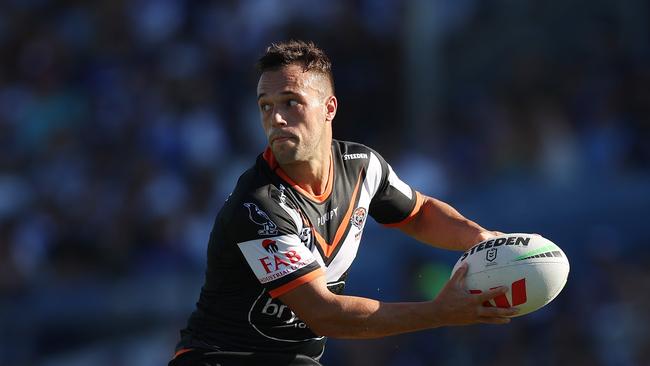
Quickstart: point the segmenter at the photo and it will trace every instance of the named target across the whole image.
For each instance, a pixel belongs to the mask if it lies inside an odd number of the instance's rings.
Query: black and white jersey
[[[255,165],[241,176],[235,189],[217,216],[209,241],[206,277],[196,309],[191,316],[177,349],[200,347],[229,351],[298,353],[317,358],[323,353],[325,338],[315,334],[277,297],[319,276],[325,276],[330,292],[342,294],[348,272],[358,250],[367,216],[371,216],[379,223],[390,226],[399,225],[414,217],[422,205],[422,196],[400,180],[380,155],[368,147],[359,144],[333,140],[329,179],[322,195],[314,196],[303,190],[282,171],[269,148],[258,157]]]

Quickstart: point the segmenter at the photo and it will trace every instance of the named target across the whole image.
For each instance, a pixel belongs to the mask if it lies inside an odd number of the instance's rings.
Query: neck
[[[288,177],[307,193],[314,196],[322,195],[326,190],[330,172],[331,154],[329,153],[322,158],[303,162],[298,162],[282,165],[280,167]]]
[[[317,200],[325,199],[331,189],[331,180],[334,178],[329,175],[333,174],[333,165],[331,153],[331,143],[318,154],[308,161],[299,161],[286,164],[281,164],[275,160],[270,149],[267,149],[264,154],[272,169],[276,169],[276,173],[295,188],[305,194]]]

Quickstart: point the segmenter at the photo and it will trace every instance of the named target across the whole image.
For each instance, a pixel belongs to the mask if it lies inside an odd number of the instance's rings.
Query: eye
[[[293,99],[289,99],[291,100],[288,100],[287,104],[289,105],[287,106],[293,107],[297,106],[299,104],[297,100]]]
[[[267,112],[271,110],[271,108],[270,104],[261,104],[260,106],[260,110],[264,112]]]

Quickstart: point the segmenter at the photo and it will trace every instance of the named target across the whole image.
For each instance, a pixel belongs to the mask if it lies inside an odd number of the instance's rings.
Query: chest
[[[321,202],[317,202],[303,196],[292,190],[288,192],[298,209],[302,222],[299,232],[302,242],[312,251],[326,271],[338,262],[351,262],[356,255],[368,215],[370,203],[375,190],[373,185],[369,184],[365,168],[352,173],[335,180],[331,195]]]

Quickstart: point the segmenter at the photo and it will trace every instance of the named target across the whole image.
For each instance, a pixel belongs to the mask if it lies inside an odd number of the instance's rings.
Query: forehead
[[[319,92],[322,87],[321,82],[322,77],[314,72],[304,71],[302,66],[292,64],[275,69],[263,72],[258,82],[257,89],[258,97],[264,95],[289,91],[301,94],[306,94],[314,92]]]

